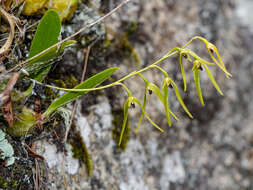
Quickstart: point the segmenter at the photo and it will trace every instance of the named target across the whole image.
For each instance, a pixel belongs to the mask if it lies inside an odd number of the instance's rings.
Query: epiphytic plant
[[[158,64],[170,57],[177,54],[179,54],[181,71],[184,85],[184,90],[186,90],[186,86],[185,73],[183,65],[181,59],[182,57],[186,58],[188,62],[192,64],[192,70],[196,87],[200,102],[204,107],[204,102],[201,90],[199,78],[199,71],[205,70],[213,85],[220,94],[223,95],[222,91],[216,82],[207,65],[216,65],[225,73],[227,77],[231,77],[231,75],[227,70],[221,59],[218,51],[216,47],[205,39],[197,36],[193,38],[182,48],[177,47],[172,49],[164,56],[160,59],[154,63],[138,71],[134,71],[122,78],[108,85],[103,86],[94,88],[91,86],[94,86],[108,78],[111,74],[117,70],[117,68],[108,69],[96,75],[82,83],[72,89],[61,88],[54,86],[43,84],[37,81],[34,81],[44,86],[60,90],[67,91],[67,93],[53,102],[49,107],[43,114],[44,118],[48,117],[61,106],[62,106],[77,98],[85,93],[92,91],[105,89],[119,85],[123,87],[127,93],[128,97],[124,105],[124,117],[120,139],[118,143],[121,144],[122,138],[128,117],[128,110],[130,106],[135,107],[135,103],[139,105],[141,109],[142,113],[137,128],[138,129],[141,123],[143,116],[145,115],[152,125],[162,132],[164,131],[160,127],[155,124],[147,114],[145,110],[146,102],[146,94],[154,92],[155,94],[164,106],[164,108],[168,122],[168,125],[171,126],[171,114],[178,121],[178,117],[169,109],[169,99],[168,91],[170,88],[173,89],[178,100],[182,107],[190,118],[194,118],[184,103],[182,99],[178,88],[176,84],[168,74],[166,71],[161,68]],[[135,75],[140,76],[144,81],[145,85],[145,89],[144,100],[143,104],[136,98],[134,97],[130,91],[122,82]],[[209,62],[200,57],[190,49],[186,49],[186,46],[190,45],[194,40],[201,40],[205,44],[210,55],[214,63]],[[157,86],[146,79],[141,73],[150,69],[158,69],[164,76],[163,82],[161,88],[161,89]],[[214,57],[217,56],[218,60]]]
[[[95,75],[71,89],[49,85],[42,83],[43,79],[47,76],[52,64],[52,59],[60,55],[66,47],[76,42],[70,39],[89,27],[84,27],[76,33],[59,42],[59,38],[61,26],[59,15],[54,10],[49,10],[43,17],[38,27],[33,40],[28,58],[27,60],[11,69],[7,73],[21,66],[23,73],[27,74],[26,78],[30,80],[35,84],[43,85],[45,87],[66,91],[66,93],[57,99],[54,100],[44,113],[40,115],[41,120],[40,127],[44,121],[47,121],[58,109],[84,95],[89,92],[113,87],[119,85],[125,90],[128,96],[123,108],[124,117],[119,140],[117,145],[121,144],[128,118],[128,113],[129,107],[135,107],[136,103],[141,109],[142,113],[136,130],[138,130],[144,116],[148,119],[151,124],[160,131],[163,132],[164,130],[154,123],[145,110],[147,103],[147,94],[155,94],[164,107],[169,126],[172,126],[171,115],[176,121],[179,118],[174,114],[170,108],[169,95],[169,89],[173,90],[180,104],[189,117],[194,118],[184,103],[179,91],[179,88],[166,71],[159,65],[165,60],[175,55],[179,55],[179,63],[185,91],[187,90],[187,84],[184,67],[182,59],[186,59],[188,63],[192,64],[192,70],[197,92],[201,105],[205,106],[200,85],[199,75],[199,71],[205,70],[213,85],[222,96],[223,94],[209,69],[209,66],[218,66],[225,74],[228,78],[232,76],[227,70],[215,45],[203,38],[198,36],[193,38],[182,47],[173,48],[165,55],[161,59],[150,65],[137,71],[134,71],[122,78],[108,85],[96,87],[110,77],[119,68],[110,68]],[[37,125],[37,121],[33,111],[25,108],[18,118],[10,118],[14,120],[12,124],[14,128],[26,125],[27,129],[23,132],[17,135],[28,133],[30,129]],[[144,100],[142,104],[122,82],[134,76],[138,76],[144,81],[145,85]],[[203,59],[190,49],[186,47],[196,40],[203,42],[211,58],[212,62],[209,62]],[[142,73],[151,69],[158,69],[162,74],[164,78],[160,87],[154,84],[142,75]],[[110,15],[129,0],[127,0],[111,12],[89,25],[91,26],[99,22]],[[31,94],[33,90],[33,85],[22,94],[26,96]],[[2,103],[10,106],[7,108],[11,109],[11,101]]]

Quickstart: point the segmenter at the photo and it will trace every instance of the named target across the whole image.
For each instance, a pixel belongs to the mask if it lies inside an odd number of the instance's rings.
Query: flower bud
[[[209,50],[213,55],[214,51],[213,49],[209,47]]]
[[[187,53],[182,53],[182,55],[186,60],[188,56],[187,57]]]
[[[200,64],[198,68],[200,71],[203,71],[203,68]]]

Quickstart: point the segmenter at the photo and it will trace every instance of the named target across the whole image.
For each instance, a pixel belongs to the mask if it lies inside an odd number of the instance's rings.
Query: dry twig
[[[19,75],[19,73],[14,73],[14,74],[8,82],[4,90],[0,95],[0,106],[2,106],[2,109],[3,115],[5,119],[11,127],[13,126],[13,122],[14,116],[12,109],[11,96],[11,91],[14,87],[18,79]]]
[[[32,157],[39,158],[42,160],[44,160],[44,157],[36,153],[34,149],[29,147],[25,142],[24,144],[28,151],[29,149],[30,152]]]
[[[3,54],[5,54],[1,57],[0,58],[0,62],[1,61],[7,56],[8,50],[9,50],[14,38],[15,28],[15,26],[12,16],[8,13],[2,8],[0,6],[0,14],[3,18],[5,20],[9,23],[10,27],[10,32],[8,38],[3,46],[1,47],[0,52],[0,56]]]

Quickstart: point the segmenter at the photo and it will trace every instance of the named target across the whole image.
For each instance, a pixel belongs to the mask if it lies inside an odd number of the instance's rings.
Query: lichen
[[[22,13],[25,15],[31,15],[45,13],[43,12],[47,9],[53,9],[57,11],[59,13],[61,20],[69,20],[73,16],[74,12],[77,8],[78,4],[78,0],[26,0],[24,8]]]
[[[0,128],[0,159],[4,161],[5,164],[3,164],[7,167],[13,164],[14,164],[15,159],[14,156],[14,152],[13,148],[9,142],[5,138],[5,134]]]
[[[26,0],[25,3],[25,7],[24,5],[23,12],[21,12],[25,15],[31,15],[37,13],[38,15],[38,13],[40,14],[41,13],[41,9],[43,9],[48,1],[49,0]]]
[[[114,118],[112,122],[114,126],[114,129],[112,131],[112,136],[114,140],[117,145],[119,144],[120,136],[122,128],[123,116],[123,110],[118,110],[120,111],[115,111],[113,112]],[[122,139],[121,143],[118,147],[119,150],[123,152],[125,151],[130,138],[130,136],[131,130],[130,125],[128,121],[127,122],[124,133]]]

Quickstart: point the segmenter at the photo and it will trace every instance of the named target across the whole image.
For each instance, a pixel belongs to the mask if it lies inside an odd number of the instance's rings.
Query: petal
[[[151,124],[156,127],[156,128],[162,132],[164,132],[164,130],[160,128],[157,124],[155,124],[147,114],[144,109],[139,100],[138,99],[133,97],[132,101],[138,104],[140,107],[142,111]]]
[[[122,129],[121,132],[119,141],[118,146],[120,146],[122,141],[123,136],[127,122],[128,116],[128,111],[130,99],[130,96],[125,103],[124,106],[124,116],[123,123],[121,129]]]
[[[144,99],[143,106],[144,111],[145,110],[146,104],[146,98],[148,90],[147,86],[145,89]],[[137,132],[138,132],[140,125],[143,119],[144,113],[142,112],[137,126],[136,131]]]
[[[182,62],[182,53],[180,53],[180,56],[179,61],[182,75],[183,82],[184,84],[184,91],[186,91],[187,87],[186,79],[185,74],[184,68]]]
[[[203,107],[205,104],[203,98],[201,89],[200,85],[199,76],[199,69],[195,68],[197,69],[194,69],[193,73],[194,75],[194,79],[196,87],[196,88],[198,95],[200,101]]]
[[[194,118],[193,117],[184,103],[182,99],[177,86],[173,80],[172,82],[176,96],[179,102],[185,111],[189,116],[190,118]]]
[[[223,95],[223,94],[220,88],[216,82],[213,76],[208,67],[208,66],[203,64],[204,67],[207,72],[208,75],[213,85],[220,94]]]

